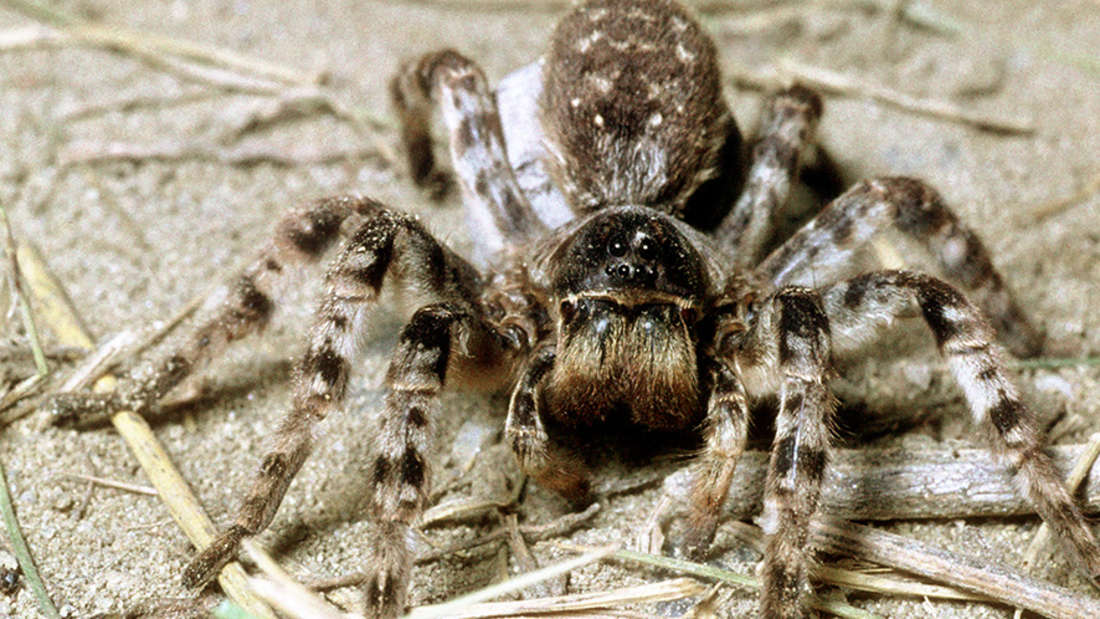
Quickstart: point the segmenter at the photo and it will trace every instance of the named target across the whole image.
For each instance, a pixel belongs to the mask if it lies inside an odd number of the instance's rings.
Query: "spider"
[[[495,382],[511,388],[504,434],[525,474],[579,506],[592,500],[587,467],[563,436],[618,422],[671,433],[700,427],[703,447],[697,459],[684,548],[694,557],[706,554],[747,436],[751,407],[775,398],[776,418],[762,519],[767,537],[760,611],[766,617],[804,617],[813,561],[807,530],[818,509],[836,403],[829,387],[834,356],[852,353],[897,319],[922,317],[995,451],[1092,581],[1100,575],[1100,548],[1044,449],[1044,434],[1010,378],[996,333],[1019,355],[1037,352],[1042,340],[1013,299],[981,242],[925,183],[911,178],[879,178],[858,183],[834,199],[804,227],[775,247],[775,222],[800,171],[811,163],[822,102],[817,94],[796,84],[769,97],[757,135],[747,149],[723,97],[714,44],[688,12],[671,0],[591,0],[574,7],[556,26],[545,58],[506,77],[494,92],[475,63],[451,49],[429,54],[399,71],[390,88],[413,181],[438,194],[448,182],[434,162],[430,129],[432,110],[441,110],[476,249],[472,262],[448,249],[416,219],[368,198],[339,197],[321,200],[285,216],[267,247],[227,288],[216,317],[199,325],[182,346],[133,376],[113,396],[74,396],[57,400],[58,413],[95,407],[146,410],[226,345],[263,329],[276,305],[272,291],[296,263],[314,262],[339,243],[296,375],[293,399],[232,525],[186,567],[183,581],[193,587],[206,583],[235,555],[242,540],[267,528],[295,475],[314,447],[317,426],[344,398],[366,316],[384,284],[410,289],[427,298],[402,329],[388,370],[378,435],[371,437],[370,557],[364,590],[370,615],[391,618],[404,610],[411,565],[410,537],[428,499],[432,429],[443,387]],[[969,289],[972,301],[948,283],[919,272],[892,270],[852,275],[851,255],[875,234],[891,226],[926,246],[949,277]]]

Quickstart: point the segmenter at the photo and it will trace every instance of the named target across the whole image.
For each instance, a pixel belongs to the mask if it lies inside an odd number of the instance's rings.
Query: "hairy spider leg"
[[[235,554],[242,538],[258,533],[270,524],[288,487],[312,448],[315,426],[344,401],[349,370],[361,344],[365,317],[388,274],[401,278],[396,283],[431,297],[435,301],[417,310],[402,331],[386,377],[387,394],[380,416],[380,435],[373,448],[371,515],[372,547],[366,593],[371,612],[382,617],[396,616],[403,608],[410,566],[409,531],[424,507],[431,471],[426,455],[430,450],[431,422],[435,416],[440,392],[454,358],[490,366],[502,358],[506,341],[482,318],[479,298],[483,281],[475,269],[432,237],[415,218],[386,209],[381,209],[360,223],[325,275],[326,289],[310,330],[308,347],[297,366],[292,407],[272,437],[271,449],[265,456],[232,526],[190,563],[184,573],[185,584],[194,588],[209,580]]]
[[[1016,355],[1027,356],[1037,354],[1042,346],[1042,336],[1031,324],[993,265],[988,251],[975,233],[959,221],[934,189],[919,180],[902,177],[886,177],[860,182],[839,197],[761,263],[756,270],[762,281],[769,281],[777,287],[789,284],[810,285],[835,281],[848,274],[854,252],[878,233],[892,226],[923,244],[937,260],[948,277],[961,283],[991,320],[1002,340]]]
[[[547,231],[520,187],[508,159],[496,102],[482,71],[475,63],[453,50],[445,50],[424,55],[419,61],[405,66],[392,82],[391,95],[401,121],[402,137],[414,181],[423,186],[439,185],[439,178],[431,148],[430,115],[433,104],[438,105],[449,132],[449,143],[454,167],[466,195],[467,215],[471,233],[480,237],[477,248],[479,261],[490,262],[508,247],[521,247],[536,239]]]
[[[520,377],[511,396],[505,427],[505,438],[516,456],[522,470],[541,485],[556,492],[578,507],[585,507],[591,499],[587,468],[577,456],[565,448],[554,443],[546,431],[541,410],[543,384],[555,362],[555,351],[553,345],[544,345],[536,350],[520,373]]]
[[[800,167],[815,144],[816,132],[823,106],[820,96],[809,89],[796,85],[773,95],[766,103],[755,143],[752,148],[751,162],[742,193],[714,233],[716,237],[731,253],[738,267],[747,269],[756,265],[775,232],[775,222],[788,201],[792,183],[796,180]]]
[[[852,350],[874,338],[884,327],[900,317],[922,316],[928,325],[948,366],[965,396],[975,424],[989,430],[989,441],[1002,462],[1013,471],[1022,493],[1029,498],[1039,514],[1055,532],[1070,556],[1075,558],[1088,579],[1095,584],[1100,576],[1100,547],[1077,504],[1067,490],[1049,455],[1044,450],[1045,436],[1034,413],[1025,405],[1005,366],[1003,349],[995,342],[995,334],[979,310],[951,285],[927,275],[906,271],[883,271],[869,273],[828,287],[822,294],[832,328],[834,345],[837,350]]]
[[[746,447],[750,416],[748,397],[738,376],[728,360],[713,359],[709,369],[711,390],[704,425],[705,446],[693,465],[696,469],[690,500],[688,523],[684,548],[691,557],[700,558],[710,547],[738,462]]]
[[[277,306],[277,291],[302,270],[299,266],[317,262],[340,235],[342,225],[348,218],[369,217],[380,211],[381,205],[369,198],[335,197],[316,201],[283,217],[272,239],[242,272],[208,298],[199,314],[207,317],[194,326],[181,345],[162,357],[153,359],[132,371],[112,394],[65,393],[54,397],[49,404],[52,422],[59,425],[87,424],[100,421],[119,409],[146,412],[179,383],[216,357],[230,344],[263,330]]]
[[[818,508],[827,460],[836,402],[827,384],[832,375],[830,328],[819,294],[811,289],[789,286],[781,289],[763,301],[758,319],[734,358],[749,397],[755,399],[778,393],[776,428],[767,475],[761,524],[768,538],[763,569],[764,584],[760,604],[762,617],[803,617],[807,606],[810,573],[815,559],[808,535],[808,527]]]

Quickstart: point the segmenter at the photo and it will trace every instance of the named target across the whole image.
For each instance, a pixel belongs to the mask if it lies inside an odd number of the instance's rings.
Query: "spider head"
[[[553,261],[561,266],[552,274],[553,311],[557,327],[557,358],[546,390],[551,414],[574,421],[598,421],[614,413],[627,413],[632,420],[650,427],[682,427],[697,415],[699,403],[697,347],[699,311],[709,282],[702,258],[667,217],[645,208],[621,207],[594,215],[559,246]]]

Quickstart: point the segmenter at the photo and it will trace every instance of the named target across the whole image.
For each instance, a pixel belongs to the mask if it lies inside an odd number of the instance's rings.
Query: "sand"
[[[364,193],[421,216],[428,226],[462,253],[471,248],[457,194],[436,206],[342,120],[316,113],[226,142],[225,138],[271,99],[220,91],[167,74],[129,56],[90,47],[0,53],[0,195],[17,235],[39,245],[99,341],[164,320],[254,254],[283,210],[311,198],[340,193]],[[928,5],[964,25],[963,34],[945,36],[844,5],[793,11],[786,17],[769,10],[709,14],[705,19],[727,67],[763,72],[784,56],[914,95],[950,100],[974,112],[1031,119],[1034,134],[1005,136],[899,110],[861,98],[828,96],[820,138],[851,180],[879,174],[911,174],[931,181],[983,238],[1023,305],[1048,333],[1048,356],[1096,355],[1100,349],[1100,320],[1092,301],[1100,296],[1100,193],[1040,217],[1043,206],[1073,195],[1100,173],[1100,83],[1095,52],[1100,46],[1100,9],[1095,2],[1032,3],[1022,0],[988,3],[941,0]],[[451,45],[479,61],[492,81],[537,57],[560,10],[535,4],[502,10],[470,9],[480,3],[311,3],[307,10],[272,1],[127,3],[97,0],[64,3],[72,14],[138,30],[219,46],[306,72],[327,72],[333,95],[378,120],[372,137],[393,149],[398,141],[386,98],[386,83],[400,61],[432,49]],[[48,427],[38,412],[5,429],[0,450],[21,523],[53,599],[67,617],[124,611],[143,601],[188,596],[178,576],[193,550],[157,498],[73,481],[65,475],[91,475],[139,485],[149,482],[110,427],[83,432]],[[287,409],[289,369],[318,291],[316,276],[295,287],[266,337],[239,347],[204,373],[206,400],[154,423],[155,432],[218,524],[226,524],[258,461],[266,435]],[[380,309],[345,410],[328,420],[324,448],[304,466],[262,543],[317,577],[356,571],[367,539],[358,503],[363,492],[368,419],[379,406],[381,381],[402,315]],[[440,501],[502,496],[515,465],[496,439],[506,401],[500,396],[450,395],[439,428],[436,488],[451,487]],[[1100,427],[1100,367],[1021,371],[1019,381],[1047,419],[1061,418],[1059,442],[1080,443]],[[1036,518],[894,524],[888,529],[1016,566],[1038,525]],[[437,602],[491,583],[509,569],[505,549],[423,565],[413,572],[412,603]],[[595,519],[569,539],[579,543],[625,542],[652,510],[661,494],[658,486],[613,497]],[[91,163],[78,161],[115,143],[142,149],[189,147],[207,152],[276,152],[314,164],[230,163],[198,157]],[[850,595],[852,603],[885,616],[1008,616],[1004,607]],[[957,399],[948,401],[942,423],[929,423],[874,446],[974,445],[980,435],[954,419],[965,416]],[[570,592],[657,580],[663,574],[622,564],[583,568],[571,577]],[[541,523],[565,513],[565,506],[543,490],[531,489],[518,510],[522,522]],[[498,526],[492,519],[433,527],[425,533],[427,544],[444,546]],[[1048,553],[1033,573],[1075,590],[1088,590],[1063,560]],[[730,85],[728,94],[743,128],[753,128],[762,94]],[[140,97],[161,97],[173,102],[80,117],[73,113],[91,106]],[[27,587],[0,599],[0,614],[21,617],[38,615]],[[622,483],[676,468],[666,462],[631,472],[614,465],[601,472],[601,483]],[[749,551],[733,551],[715,561],[746,573],[758,557]],[[0,32],[28,25],[28,18],[0,7]],[[459,433],[484,446],[476,455],[451,452]],[[736,594],[728,613],[735,617],[753,607],[750,594]],[[676,617],[690,605],[682,602],[643,610]],[[564,554],[545,543],[532,548],[541,563]]]

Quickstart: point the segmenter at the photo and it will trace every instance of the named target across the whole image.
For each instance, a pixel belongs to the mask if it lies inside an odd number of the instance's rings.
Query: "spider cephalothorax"
[[[567,235],[547,257],[550,298],[555,307],[557,358],[545,391],[548,415],[577,425],[602,420],[612,411],[623,410],[632,421],[654,428],[682,428],[698,418],[701,395],[697,358],[700,326],[697,320],[712,295],[712,277],[702,256],[672,220],[652,210],[638,207],[620,207],[603,210],[585,221],[573,234]]]
[[[575,7],[560,23],[546,58],[507,77],[494,93],[476,65],[455,51],[435,52],[404,68],[391,85],[412,176],[421,185],[440,188],[428,131],[432,107],[441,109],[456,173],[464,190],[478,268],[436,240],[421,222],[367,198],[327,198],[286,216],[271,244],[227,288],[220,312],[199,326],[186,344],[128,382],[109,405],[148,408],[221,346],[262,328],[274,306],[275,283],[293,271],[286,263],[315,261],[339,239],[342,247],[325,274],[326,288],[298,366],[294,398],[233,524],[187,567],[186,583],[206,583],[235,553],[242,539],[268,527],[292,479],[314,446],[316,427],[344,397],[367,310],[383,286],[411,287],[429,299],[403,327],[386,378],[386,397],[377,407],[379,433],[371,438],[370,556],[364,588],[370,615],[391,617],[403,611],[412,562],[411,533],[430,496],[432,428],[442,389],[472,382],[512,382],[504,435],[526,474],[579,504],[591,496],[584,459],[553,439],[545,425],[577,430],[615,418],[655,430],[703,428],[684,546],[695,555],[707,552],[747,437],[751,406],[773,402],[776,418],[762,520],[768,537],[761,608],[765,616],[804,616],[813,560],[807,529],[818,510],[835,405],[829,386],[835,357],[850,354],[898,318],[922,317],[981,425],[1029,498],[1092,579],[1100,575],[1100,549],[1043,448],[1043,434],[1010,378],[989,316],[1013,350],[1032,353],[1042,344],[999,277],[978,237],[956,218],[933,189],[913,178],[880,178],[859,183],[839,196],[789,239],[776,238],[775,223],[810,148],[823,105],[814,92],[795,85],[768,98],[745,170],[741,169],[740,134],[722,99],[713,43],[683,8],[664,0],[594,0]],[[923,244],[949,276],[968,288],[974,303],[948,283],[911,271],[852,272],[851,254],[878,232],[890,226]],[[71,396],[58,404],[85,408],[104,401]],[[718,222],[713,231],[697,229],[696,221]]]

